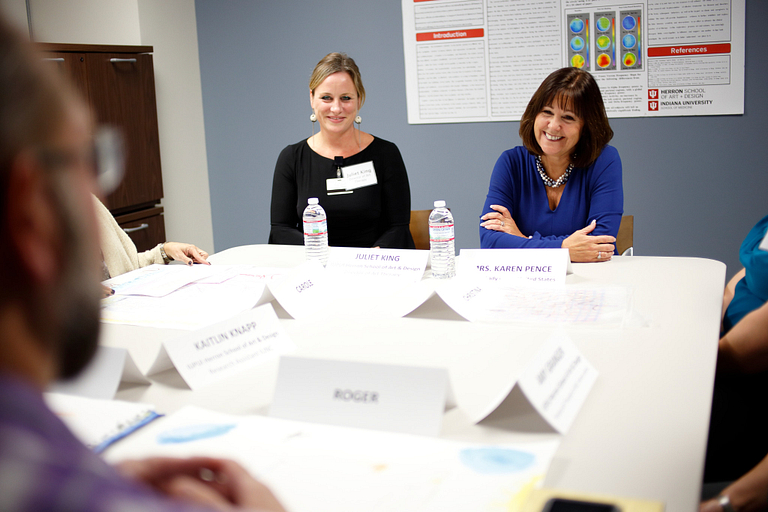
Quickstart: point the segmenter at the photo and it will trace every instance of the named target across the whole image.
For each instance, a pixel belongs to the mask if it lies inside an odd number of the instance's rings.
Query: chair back
[[[429,250],[430,248],[429,235],[429,222],[428,220],[431,210],[411,210],[410,223],[409,227],[416,249]]]
[[[633,256],[633,242],[634,220],[634,215],[625,215],[622,217],[616,240],[616,246],[619,254]]]

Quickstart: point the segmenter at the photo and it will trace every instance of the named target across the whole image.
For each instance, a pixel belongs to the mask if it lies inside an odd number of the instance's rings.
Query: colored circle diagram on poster
[[[582,69],[585,63],[585,60],[583,56],[579,54],[575,55],[574,54],[572,58],[571,59],[571,66],[579,69]]]
[[[599,36],[596,41],[597,47],[601,50],[606,50],[610,47],[611,43],[611,38],[607,36],[603,35],[604,36]]]
[[[582,19],[578,18],[574,18],[570,23],[569,27],[572,33],[577,34],[582,32],[584,28],[584,22]]]
[[[610,20],[606,17],[600,17],[596,22],[597,29],[602,32],[606,31],[610,28],[611,24]]]
[[[637,59],[636,58],[635,54],[631,52],[627,52],[629,53],[624,54],[623,61],[625,67],[631,67],[635,65]]]
[[[630,15],[627,16],[622,19],[622,27],[626,30],[633,30],[636,26],[636,21],[634,17]]]
[[[601,54],[597,56],[597,65],[601,68],[606,68],[610,66],[611,64],[611,59],[610,55],[606,54]]]
[[[585,42],[583,38],[579,36],[576,36],[572,38],[570,42],[570,46],[572,50],[577,52],[582,50],[585,46]]]
[[[622,43],[623,47],[627,49],[631,49],[635,47],[636,43],[636,39],[634,35],[630,34],[626,34],[622,39]]]

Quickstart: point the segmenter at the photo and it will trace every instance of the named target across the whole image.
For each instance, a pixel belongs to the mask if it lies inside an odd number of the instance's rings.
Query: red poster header
[[[690,46],[678,46],[658,47],[648,48],[648,57],[654,57],[683,56],[713,54],[722,54],[731,52],[731,43],[722,43],[720,44],[710,44]]]
[[[416,41],[427,41],[457,39],[483,37],[484,33],[484,29],[475,29],[451,31],[418,33],[416,35]]]

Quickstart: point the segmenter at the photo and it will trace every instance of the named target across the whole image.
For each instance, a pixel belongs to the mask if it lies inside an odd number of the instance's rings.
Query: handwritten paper
[[[282,354],[293,352],[296,348],[280,323],[270,303],[255,309],[247,311],[225,321],[165,342],[164,347],[177,370],[191,389],[197,390],[212,382],[254,367],[267,361],[273,360]]]
[[[226,319],[236,314],[272,300],[273,298],[266,285],[274,280],[276,274],[265,273],[257,268],[239,265],[237,269],[227,268],[200,281],[192,283],[162,297],[115,295],[102,301],[101,321],[105,323],[117,323],[169,329],[195,330]]]
[[[598,326],[621,326],[629,315],[631,304],[631,290],[623,287],[584,287],[568,286],[563,288],[531,286],[524,281],[514,282],[478,282],[462,278],[451,280],[435,290],[445,303],[460,315],[471,321],[496,322],[508,322],[540,324],[544,323]]]
[[[121,275],[107,280],[103,283],[115,290],[115,295],[138,295],[156,297],[162,297],[188,284],[210,276],[218,270],[210,265],[195,265],[191,266],[181,265],[162,265],[154,264]]]

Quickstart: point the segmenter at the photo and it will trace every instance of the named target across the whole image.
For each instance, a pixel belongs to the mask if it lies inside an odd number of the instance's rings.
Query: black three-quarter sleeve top
[[[355,189],[349,194],[327,195],[326,180],[337,177],[337,169],[333,159],[326,158],[314,152],[305,140],[286,147],[278,157],[274,174],[271,204],[271,228],[269,244],[303,245],[302,215],[309,197],[316,197],[326,212],[330,246],[354,247],[415,248],[409,229],[410,215],[410,190],[406,170],[400,153],[396,145],[375,136],[373,141],[362,151],[343,160],[342,167],[373,161],[377,184]]]

